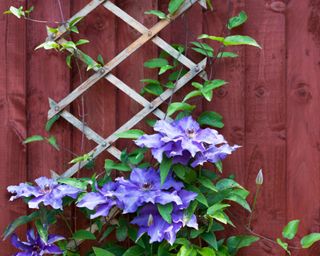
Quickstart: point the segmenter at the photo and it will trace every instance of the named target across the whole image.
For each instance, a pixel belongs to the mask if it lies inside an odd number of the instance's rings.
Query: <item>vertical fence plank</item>
[[[288,128],[287,132],[288,146],[287,160],[288,166],[288,171],[286,179],[288,191],[287,199],[288,201],[288,220],[297,219],[301,219],[300,235],[304,235],[307,233],[320,231],[320,213],[319,208],[320,186],[320,120],[319,116],[320,102],[320,91],[319,84],[320,74],[319,55],[320,51],[319,16],[320,10],[319,1],[291,1],[287,7],[287,18],[288,22],[287,41],[287,53],[288,57],[287,62],[287,115]],[[297,252],[293,255],[318,255],[320,246],[315,246],[308,252]]]
[[[48,97],[57,100],[70,92],[70,80],[69,71],[65,63],[63,54],[52,51],[46,51],[42,49],[34,51],[35,47],[44,41],[47,36],[46,28],[46,24],[28,21],[27,26],[27,55],[27,80],[28,84],[27,93],[28,136],[39,134],[47,136],[50,135],[45,132],[45,126],[47,119],[48,101]],[[66,164],[70,157],[69,153],[63,150],[65,148],[69,149],[71,137],[70,128],[64,120],[59,120],[53,127],[50,134],[55,136],[59,145],[62,145],[59,152],[46,143],[38,142],[27,145],[28,151],[28,180],[31,181],[40,176],[45,176],[50,177],[50,169],[59,173],[67,168]],[[63,21],[59,9],[58,1],[41,1],[31,0],[28,5],[35,7],[32,17],[35,19],[51,21]],[[70,7],[69,1],[63,0],[61,2],[63,14],[67,18],[69,17]],[[52,232],[66,234],[65,226],[62,225]],[[67,218],[71,218],[71,211],[66,211]],[[58,25],[49,22],[47,25],[53,27]]]
[[[245,140],[246,167],[243,174],[251,192],[255,191],[254,181],[259,169],[263,167],[265,179],[258,201],[256,211],[252,223],[252,228],[255,232],[260,233],[268,237],[275,238],[279,236],[286,221],[286,188],[285,184],[286,176],[286,140],[285,136],[286,128],[286,116],[285,101],[286,97],[285,54],[285,14],[269,7],[264,1],[258,1],[250,0],[246,2],[246,8],[250,21],[247,25],[245,31],[246,34],[254,37],[262,46],[262,50],[247,48],[246,57],[246,105],[245,109],[246,129]],[[249,251],[255,255],[280,255],[281,251],[278,246],[261,239],[257,248]]]
[[[26,137],[26,117],[25,113],[26,99],[26,82],[25,78],[26,72],[25,64],[26,42],[26,37],[25,22],[17,19],[13,16],[1,15],[0,18],[1,43],[0,58],[1,67],[0,74],[0,114],[1,118],[0,131],[0,154],[1,158],[0,165],[1,174],[0,189],[0,204],[2,211],[1,216],[0,227],[1,233],[8,224],[21,215],[26,214],[26,208],[24,203],[20,202],[9,202],[8,194],[6,191],[7,186],[17,184],[26,180],[26,151],[21,141]],[[11,244],[9,240],[0,243],[0,251],[7,255],[12,254],[17,251]],[[1,11],[7,10],[11,5],[20,4],[15,1],[1,1],[0,6]],[[18,232],[19,235],[24,236],[25,227]]]
[[[144,62],[152,58],[156,58],[158,52],[157,47],[151,42],[149,42],[117,67],[117,77],[125,82],[129,86],[139,93],[144,85],[139,80],[146,78],[150,78],[157,79],[155,71],[143,67]],[[157,1],[141,0],[138,2],[134,0],[122,1],[116,1],[116,3],[119,7],[148,28],[152,27],[152,25],[156,23],[156,18],[152,15],[147,15],[143,12],[153,9],[157,9]],[[126,95],[119,91],[118,90],[117,99],[117,127],[119,127],[127,121],[142,109],[141,105],[137,103]],[[120,52],[141,35],[139,33],[117,17],[117,44],[116,42],[117,52]],[[118,144],[120,150],[131,147],[128,143],[128,141],[121,141],[116,143]],[[142,122],[137,126],[141,129],[145,130],[148,127]]]

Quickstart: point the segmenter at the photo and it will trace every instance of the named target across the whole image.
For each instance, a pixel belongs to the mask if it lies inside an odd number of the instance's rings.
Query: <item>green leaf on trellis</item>
[[[220,42],[222,43],[223,42],[225,38],[223,37],[213,36],[205,34],[203,34],[199,36],[198,39],[208,39]]]
[[[93,250],[95,254],[95,256],[114,256],[116,255],[104,249],[96,247],[93,247]]]
[[[164,220],[170,224],[172,223],[172,217],[171,215],[173,210],[173,206],[172,203],[169,203],[164,205],[158,204],[157,203],[157,207],[160,214]]]
[[[163,58],[155,58],[150,60],[149,60],[144,63],[144,67],[151,68],[160,68],[169,64],[167,60]]]
[[[81,54],[80,54],[82,59],[85,63],[87,66],[87,71],[97,66],[97,63],[88,55],[81,52]]]
[[[145,14],[155,15],[156,16],[160,19],[166,19],[166,14],[161,11],[157,10],[148,10],[150,11],[146,11]]]
[[[227,36],[223,41],[223,44],[227,46],[242,45],[249,45],[254,46],[260,48],[262,47],[252,38],[248,36],[238,35]]]
[[[41,219],[39,219],[35,221],[35,225],[38,233],[41,238],[44,242],[47,242],[48,238],[48,230],[44,228],[44,226],[40,220]]]
[[[100,53],[97,57],[97,60],[99,64],[104,65],[105,65],[105,63],[102,55]]]
[[[78,46],[89,43],[90,41],[85,39],[81,39],[79,40],[74,44],[77,46]]]
[[[290,256],[291,254],[291,253],[288,249],[288,243],[284,242],[279,238],[278,237],[276,241]]]
[[[312,246],[315,242],[320,241],[320,233],[312,233],[310,234],[309,234],[303,237],[300,242],[303,249],[304,248],[308,248]]]
[[[293,220],[289,222],[284,228],[282,232],[283,237],[288,239],[291,240],[294,238],[298,230],[299,225],[300,221],[301,220]]]
[[[123,255],[121,256],[140,256],[145,255],[145,249],[138,245],[134,245],[136,246],[131,247],[125,251]]]
[[[60,45],[54,41],[47,41],[39,45],[34,49],[37,50],[41,48],[44,48],[46,50],[55,49],[59,49],[60,47]]]
[[[125,132],[116,133],[115,135],[119,138],[136,139],[140,138],[141,136],[145,134],[146,133],[142,131],[137,129],[130,129],[132,130],[123,131]]]
[[[45,126],[45,130],[49,132],[51,129],[54,123],[60,118],[60,114],[58,114],[54,115],[51,119],[48,120]]]
[[[174,14],[181,6],[184,2],[184,0],[170,0],[168,8],[168,10],[170,14]]]
[[[153,83],[149,83],[151,84],[148,84],[142,88],[141,93],[142,95],[147,92],[147,93],[158,96],[162,94],[163,92],[164,91],[162,86],[158,84]]]
[[[161,184],[165,184],[164,183],[169,173],[170,169],[172,165],[172,159],[170,158],[168,158],[164,156],[162,162],[160,164],[160,172]]]
[[[210,46],[208,44],[197,42],[192,42],[193,45],[197,47],[193,47],[192,49],[197,52],[205,56],[212,57],[213,57],[214,49]]]
[[[46,139],[50,145],[54,147],[56,150],[60,150],[55,137],[53,136],[51,136],[47,138]]]
[[[228,24],[228,29],[232,29],[241,25],[246,22],[248,18],[245,12],[243,11],[241,11],[238,15],[233,17],[229,19]]]
[[[247,247],[258,241],[259,239],[258,237],[249,235],[241,235],[237,236],[232,236],[227,239],[227,244],[229,252],[232,255],[236,255],[237,252],[242,248]]]
[[[219,114],[215,112],[211,111],[207,111],[205,112],[204,112],[199,116],[197,120],[200,125],[208,125],[213,127],[222,128],[224,127],[224,125],[222,121],[223,117]]]
[[[88,183],[87,181],[80,180],[76,178],[59,178],[57,181],[60,183],[70,185],[70,186],[78,188],[82,190],[86,190]]]
[[[183,100],[183,102],[184,102],[194,97],[200,96],[202,95],[201,91],[195,90],[193,91],[192,91],[185,96]]]
[[[17,228],[22,225],[26,224],[34,220],[39,217],[39,213],[37,210],[29,215],[23,216],[18,217],[18,218],[8,225],[3,234],[3,239],[5,239],[13,233],[16,229]]]
[[[234,58],[238,57],[238,54],[231,52],[220,52],[219,54],[218,52],[217,58],[224,58],[228,57],[230,58]]]
[[[73,239],[84,240],[95,240],[96,238],[96,236],[92,233],[89,231],[85,230],[81,229],[83,230],[78,230],[74,233],[72,237]]]
[[[84,18],[82,15],[81,17],[77,17],[72,20],[68,23],[69,25],[69,27],[71,27],[78,23],[79,22]]]
[[[18,18],[20,19],[23,16],[25,16],[25,12],[23,10],[23,6],[18,7],[20,8],[13,7],[15,6],[10,6],[9,10],[5,11],[4,14],[12,14]]]
[[[123,171],[131,171],[131,169],[127,164],[121,163],[116,163],[112,160],[110,159],[106,159],[105,162],[104,167],[106,171],[114,170]]]
[[[175,103],[171,103],[168,108],[167,111],[168,116],[170,116],[174,114],[175,112],[180,111],[187,111],[191,112],[195,107],[194,105],[190,105],[190,104],[183,102],[173,102]]]
[[[27,138],[23,141],[23,144],[31,143],[32,142],[41,141],[45,140],[45,137],[44,137],[40,135],[35,135],[31,136]]]
[[[61,44],[64,49],[72,49],[76,50],[77,48],[76,44],[72,41],[68,41],[66,42]]]
[[[174,68],[173,66],[169,65],[164,65],[166,66],[162,66],[160,69],[158,74],[161,75],[165,73],[165,72]]]
[[[66,59],[66,63],[69,68],[71,69],[72,68],[71,63],[71,61],[73,54],[69,54],[71,55],[67,55]]]
[[[220,191],[232,188],[238,188],[243,189],[243,187],[238,183],[232,179],[225,178],[220,180],[216,183],[216,188]]]

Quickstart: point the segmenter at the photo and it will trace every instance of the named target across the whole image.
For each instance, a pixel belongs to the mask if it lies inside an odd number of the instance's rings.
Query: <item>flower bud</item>
[[[262,169],[260,169],[256,178],[256,184],[258,185],[262,185],[263,183],[263,174]]]
[[[153,216],[151,213],[148,218],[148,226],[149,228],[152,224],[153,226]]]

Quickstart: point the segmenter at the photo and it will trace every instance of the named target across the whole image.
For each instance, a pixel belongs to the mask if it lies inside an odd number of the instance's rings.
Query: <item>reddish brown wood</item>
[[[319,53],[320,45],[319,17],[320,9],[319,1],[292,1],[286,6],[287,20],[287,127],[287,175],[286,179],[287,189],[287,201],[288,207],[287,216],[288,220],[297,219],[302,220],[299,238],[307,233],[320,231],[320,213],[319,208],[320,186],[320,120],[319,115],[320,103],[319,99],[320,95],[319,81],[320,77]],[[318,255],[320,250],[320,246],[315,246],[307,252],[297,252],[293,255]],[[303,13],[304,19],[299,15]]]
[[[70,158],[70,154],[63,149],[70,149],[71,141],[71,134],[69,125],[61,119],[56,123],[49,134],[45,132],[44,128],[47,120],[48,101],[48,97],[58,100],[69,92],[70,88],[70,79],[69,70],[65,63],[64,56],[54,51],[49,52],[42,49],[35,51],[35,47],[42,43],[45,39],[47,35],[46,29],[44,23],[33,22],[29,21],[27,24],[27,76],[27,96],[28,136],[39,134],[47,136],[52,135],[56,137],[58,144],[62,146],[59,152],[46,143],[32,143],[27,146],[28,152],[28,167],[27,172],[28,180],[32,181],[40,176],[45,176],[50,177],[50,169],[59,173],[67,168],[67,163]],[[62,19],[57,1],[49,0],[51,1],[29,1],[29,6],[34,6],[36,7],[31,16],[35,19],[53,21],[62,21]],[[61,0],[63,15],[68,18],[70,10],[69,0]],[[64,234],[68,234],[63,223],[59,222],[61,225],[55,232]],[[67,218],[71,220],[71,211],[66,211]],[[52,27],[57,25],[51,22],[48,25]]]
[[[0,206],[2,210],[1,214],[0,227],[1,233],[7,225],[21,215],[26,215],[26,206],[21,202],[9,202],[9,196],[6,190],[7,186],[17,184],[26,180],[26,148],[21,144],[26,135],[26,81],[25,77],[26,73],[26,49],[25,45],[26,41],[26,33],[25,22],[18,21],[15,17],[1,15],[0,20],[1,45],[0,58],[1,67],[0,74],[0,115],[1,119],[0,130],[0,139],[1,143],[0,150],[0,154],[1,158],[0,163],[1,174],[0,185]],[[12,254],[17,251],[10,245],[10,238],[4,242],[0,242],[0,251],[7,255]],[[14,1],[1,1],[0,6],[0,10],[7,10],[9,5]],[[27,227],[22,227],[18,233],[19,235],[23,236]]]
[[[265,1],[248,0],[246,4],[246,9],[250,19],[244,31],[247,35],[253,36],[262,46],[262,50],[250,48],[246,49],[245,122],[246,131],[245,138],[245,167],[243,174],[248,188],[254,193],[255,189],[254,182],[259,169],[263,168],[265,181],[257,204],[255,216],[252,223],[252,228],[255,232],[263,234],[268,237],[276,238],[280,236],[282,228],[286,222],[286,144],[286,80],[285,51],[286,47],[285,34],[285,17],[284,13],[270,10],[267,6]],[[284,255],[278,246],[261,239],[258,246],[249,251],[255,255]]]

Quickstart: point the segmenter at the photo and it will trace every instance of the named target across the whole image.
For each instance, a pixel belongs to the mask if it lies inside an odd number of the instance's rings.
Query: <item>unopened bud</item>
[[[263,173],[262,169],[260,169],[256,178],[256,184],[258,185],[262,185],[263,183]]]

